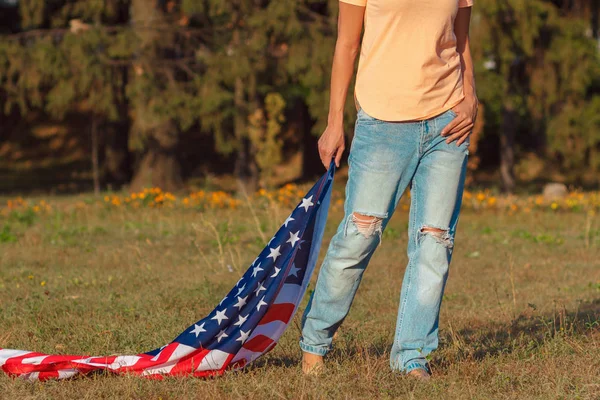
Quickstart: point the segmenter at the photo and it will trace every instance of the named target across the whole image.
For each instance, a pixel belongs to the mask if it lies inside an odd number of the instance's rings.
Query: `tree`
[[[571,108],[595,103],[590,101],[597,89],[598,69],[598,54],[590,37],[585,35],[585,25],[581,18],[561,14],[560,9],[553,2],[541,0],[489,0],[479,2],[474,19],[473,44],[475,57],[479,62],[477,68],[478,90],[482,99],[486,104],[486,134],[490,134],[490,128],[497,128],[500,145],[500,171],[504,190],[512,192],[516,184],[513,172],[518,145],[532,147],[544,156],[547,150],[561,149],[560,167],[566,167],[565,160],[582,159],[578,154],[582,149],[584,154],[597,152],[598,148],[590,138],[597,136],[597,128],[587,131],[576,129],[581,142],[587,143],[585,149],[565,146],[564,130],[557,128]]]

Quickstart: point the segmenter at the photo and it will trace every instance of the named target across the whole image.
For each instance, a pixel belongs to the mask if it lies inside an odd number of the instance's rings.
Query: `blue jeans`
[[[456,115],[451,109],[431,119],[414,122],[388,122],[375,119],[359,109],[357,121],[349,158],[349,177],[346,188],[345,216],[331,242],[319,273],[317,283],[303,316],[300,346],[303,351],[324,356],[331,348],[333,335],[348,313],[363,274],[404,191],[410,184],[411,200],[409,227],[408,261],[402,285],[394,342],[392,347],[390,364],[392,369],[406,373],[416,368],[429,369],[426,356],[438,347],[439,313],[453,248],[465,179],[469,140],[457,146],[456,142],[446,143],[440,132]]]

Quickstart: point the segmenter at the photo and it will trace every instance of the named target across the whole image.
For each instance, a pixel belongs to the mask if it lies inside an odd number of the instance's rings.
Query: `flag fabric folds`
[[[242,368],[273,348],[290,323],[304,295],[316,264],[326,221],[335,169],[333,162],[328,172],[312,187],[237,283],[209,315],[190,326],[169,344],[146,353],[134,355],[104,356],[86,356],[52,355],[29,351],[0,349],[0,369],[11,376],[32,380],[62,379],[97,371],[106,371],[122,374],[126,373],[160,379],[164,376],[210,376],[219,375],[230,369]]]

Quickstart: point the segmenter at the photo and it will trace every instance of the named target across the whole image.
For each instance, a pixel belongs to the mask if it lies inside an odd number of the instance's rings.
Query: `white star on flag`
[[[276,267],[274,267],[275,271],[270,277],[276,277],[279,273],[281,269]]]
[[[252,275],[252,277],[256,277],[256,276],[258,272],[264,270],[259,266],[261,265],[259,262],[258,266],[254,267]]]
[[[248,338],[250,334],[250,330],[249,330],[246,332],[245,332],[240,329],[240,337],[235,341],[239,341],[243,344]]]
[[[274,263],[275,262],[278,256],[279,257],[281,254],[279,250],[280,250],[281,246],[278,246],[278,247],[274,249],[272,248],[268,249],[270,250],[270,254],[266,257],[269,258],[273,258]]]
[[[225,309],[221,311],[217,311],[215,316],[212,317],[211,320],[217,320],[219,326],[221,324],[222,320],[228,319],[229,318],[225,315],[226,309]]]
[[[240,283],[241,283],[244,278],[243,275],[238,282],[237,282],[235,286],[238,287]]]
[[[300,268],[297,268],[294,263],[292,266],[292,269],[289,275],[290,276],[294,276],[298,277],[297,273],[298,273],[299,270],[300,272]]]
[[[189,333],[194,333],[197,338],[199,334],[206,331],[204,328],[205,323],[203,323],[200,325],[194,324],[194,329]]]
[[[224,338],[228,337],[229,335],[228,336],[225,332],[225,330],[221,330],[218,335],[217,338],[218,343],[220,343],[221,339]]]
[[[295,233],[290,232],[290,236],[289,240],[286,241],[286,243],[291,243],[291,246],[294,247],[296,243],[296,242],[300,240],[299,236],[299,232],[301,231],[299,231]]]
[[[257,297],[259,295],[261,291],[265,291],[266,289],[263,285],[262,283],[263,283],[263,282],[259,283],[259,286],[255,291]]]
[[[269,303],[264,302],[264,300],[265,296],[263,296],[259,303],[257,305],[257,311],[260,311],[260,309],[263,305],[267,305]]]
[[[225,296],[221,301],[219,304],[219,305],[223,305],[221,304],[229,297]]]
[[[234,326],[240,326],[247,320],[248,316],[247,314],[245,317],[243,317],[240,315],[238,315],[238,320],[235,324],[234,322]]]
[[[239,296],[243,291],[246,285],[245,283],[241,288],[238,288],[238,294],[237,292],[236,296]]]
[[[246,300],[248,296],[242,297],[244,298],[237,296],[238,301],[234,306],[239,308],[237,309],[241,309],[247,303]]]
[[[301,207],[305,209],[306,212],[308,212],[308,208],[312,206],[314,206],[314,204],[312,201],[313,196],[312,195],[308,198],[303,198],[302,200],[302,204],[299,205],[299,209]]]
[[[284,223],[284,226],[287,227],[288,223],[295,220],[295,219],[290,216],[291,217],[288,217]]]

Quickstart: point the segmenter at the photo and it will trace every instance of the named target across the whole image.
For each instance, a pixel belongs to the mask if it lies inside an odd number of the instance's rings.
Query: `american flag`
[[[331,168],[309,191],[237,283],[209,315],[190,326],[169,344],[146,353],[134,355],[93,356],[52,355],[35,352],[0,348],[0,367],[6,374],[30,380],[63,379],[100,370],[123,374],[127,373],[159,379],[165,376],[211,376],[223,374],[226,370],[242,368],[273,348],[290,323],[306,290],[316,263],[326,221],[333,179],[334,167],[333,162]]]

